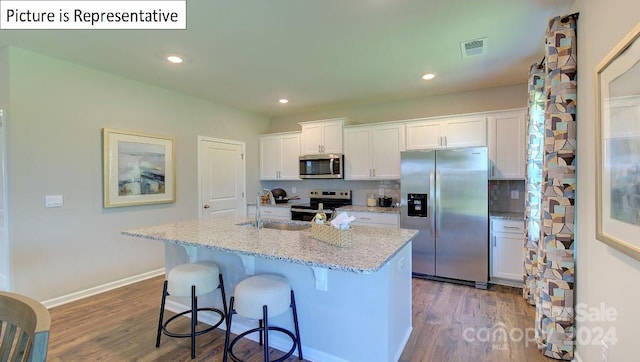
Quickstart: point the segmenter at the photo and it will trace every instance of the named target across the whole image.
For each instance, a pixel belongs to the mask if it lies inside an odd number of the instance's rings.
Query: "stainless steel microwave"
[[[299,178],[304,179],[340,179],[344,178],[344,154],[318,154],[316,155],[305,155],[299,157]]]

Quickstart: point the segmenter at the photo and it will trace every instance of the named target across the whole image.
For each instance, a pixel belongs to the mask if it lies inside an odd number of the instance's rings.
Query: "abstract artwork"
[[[104,208],[138,205],[175,202],[175,187],[173,138],[156,136],[135,132],[117,130],[104,128],[103,132],[104,202]]]
[[[640,231],[640,82],[640,40],[640,23],[617,44],[596,68],[596,156],[596,192],[597,196],[596,215],[596,235],[597,239],[618,250],[640,261],[640,240],[636,237]]]

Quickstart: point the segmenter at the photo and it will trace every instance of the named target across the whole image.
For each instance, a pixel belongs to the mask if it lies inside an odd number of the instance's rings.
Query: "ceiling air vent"
[[[482,38],[460,43],[461,50],[463,58],[486,54],[487,50],[487,46],[488,38]]]

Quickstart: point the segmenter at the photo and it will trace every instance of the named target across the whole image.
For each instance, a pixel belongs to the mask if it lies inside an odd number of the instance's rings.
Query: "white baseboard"
[[[314,349],[304,345],[303,342],[302,348],[304,359],[313,362],[350,362],[322,351]],[[284,337],[279,334],[269,335],[269,346],[280,351],[287,352],[291,347],[291,341],[288,337]],[[253,328],[257,327],[257,322],[254,324],[248,324],[246,320],[233,318],[233,323],[231,331],[236,335]],[[178,313],[190,309],[190,307],[171,300],[166,300],[165,309]],[[200,321],[212,325],[218,321],[215,314],[199,314],[198,315]],[[245,337],[253,341],[258,342],[258,334],[252,334]],[[227,331],[224,323],[217,328]],[[304,336],[301,336],[301,339],[304,343]]]
[[[155,270],[151,271],[101,285],[62,296],[41,302],[46,308],[51,308],[71,302],[124,286],[154,277],[165,274],[165,268]]]

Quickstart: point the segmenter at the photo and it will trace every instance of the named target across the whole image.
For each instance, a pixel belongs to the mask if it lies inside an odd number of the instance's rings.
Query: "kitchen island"
[[[224,275],[226,287],[229,295],[237,283],[249,275],[260,273],[277,273],[288,278],[295,292],[300,322],[302,346],[306,359],[321,361],[394,361],[398,359],[411,332],[411,241],[417,232],[410,230],[352,226],[353,246],[348,248],[339,247],[313,238],[309,229],[296,231],[263,228],[258,230],[249,223],[251,219],[240,217],[219,217],[210,219],[193,220],[122,231],[124,235],[162,241],[167,245],[167,268],[185,261],[212,260],[219,264]],[[289,349],[288,341],[276,335],[270,338],[270,344],[277,349]],[[293,318],[287,313],[274,319],[273,324],[291,328]],[[235,334],[256,322],[238,319],[231,328]]]

